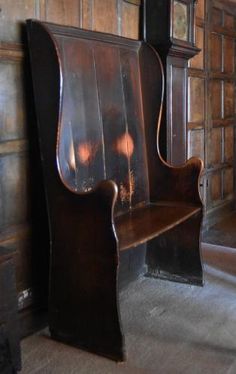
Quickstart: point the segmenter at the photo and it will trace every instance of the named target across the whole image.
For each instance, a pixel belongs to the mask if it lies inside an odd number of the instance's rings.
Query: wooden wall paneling
[[[223,13],[220,9],[216,8],[213,7],[211,10],[211,23],[212,27],[217,26],[222,26],[223,24]]]
[[[205,105],[205,84],[204,79],[203,79],[196,77],[189,77],[189,93],[188,114],[188,120],[189,122],[202,123],[204,122],[205,110],[204,111]]]
[[[122,36],[134,39],[138,39],[139,37],[139,6],[123,1],[122,2],[122,13],[121,18],[122,22],[121,33]]]
[[[234,158],[234,127],[232,126],[230,127],[226,127],[224,130],[224,162],[227,163],[232,163]]]
[[[24,108],[24,94],[22,76],[22,64],[14,61],[0,61],[0,142],[16,139],[23,138],[26,136],[26,130],[25,126],[26,118]]]
[[[234,189],[234,172],[233,168],[226,168],[223,173],[224,178],[223,187],[223,197],[226,199],[232,198],[233,197]]]
[[[218,165],[222,163],[222,129],[220,128],[213,128],[211,131],[210,135],[209,154],[209,166],[214,167],[212,166]]]
[[[96,31],[99,31],[114,34],[118,34],[118,20],[117,7],[116,0],[93,0],[92,3],[92,29]]]
[[[222,97],[223,91],[222,93],[223,88],[222,81],[220,80],[215,80],[211,79],[209,83],[209,91],[210,103],[211,109],[210,107],[211,113],[210,111],[213,120],[216,119],[221,119],[223,114],[222,113]]]
[[[222,178],[221,171],[219,171],[217,172],[211,173],[210,178],[210,194],[211,204],[216,205],[214,204],[219,203],[222,198]]]
[[[80,0],[80,4],[81,6],[80,10],[81,22],[81,28],[88,29],[88,30],[92,29],[92,0]]]
[[[22,26],[25,19],[30,18],[37,18],[38,14],[37,9],[38,11],[37,2],[34,0],[0,0],[0,40],[3,42],[13,42],[20,43],[22,40]]]
[[[205,144],[204,133],[204,129],[198,129],[200,130],[195,130],[189,131],[189,141],[188,139],[189,147],[189,152],[188,157],[196,156],[201,158],[204,162],[205,156],[204,152]]]
[[[196,26],[196,46],[201,49],[201,52],[199,53],[190,60],[189,66],[192,68],[199,69],[203,70],[204,68],[204,30],[202,27]]]
[[[0,217],[0,226],[2,229],[7,226],[11,225],[15,225],[26,222],[29,218],[29,200],[28,198],[29,194],[28,181],[29,183],[28,172],[28,161],[24,153],[20,154],[16,154],[2,155],[0,158],[0,170],[1,180],[0,182],[1,194],[4,198],[2,199]]]
[[[44,8],[44,16],[41,17],[41,19],[45,19],[47,21],[61,24],[65,25],[69,25],[77,27],[81,26],[80,25],[80,0],[43,0],[45,1]]]
[[[236,31],[235,30],[235,20],[233,15],[229,14],[226,12],[224,12],[224,27],[228,28],[228,29]]]
[[[233,74],[235,70],[235,43],[234,38],[227,37],[225,36],[223,40],[223,46],[224,54],[223,52],[224,60],[224,67],[223,71],[226,73],[231,74]]]
[[[231,81],[225,81],[224,84],[224,118],[233,117],[235,113],[234,107],[235,103],[235,83]]]
[[[222,70],[222,36],[216,33],[211,33],[210,40],[210,69],[214,72],[221,72]]]
[[[196,17],[202,20],[206,19],[205,18],[205,0],[198,0],[197,4],[196,5]]]

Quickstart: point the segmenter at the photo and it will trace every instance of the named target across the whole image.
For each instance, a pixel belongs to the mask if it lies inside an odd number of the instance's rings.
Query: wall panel
[[[196,7],[196,42],[203,45],[203,57],[190,63],[189,74],[190,78],[189,115],[189,144],[189,155],[198,155],[204,151],[205,168],[203,179],[203,194],[206,198],[205,203],[207,225],[211,225],[214,221],[221,218],[221,212],[226,212],[233,207],[235,199],[234,193],[235,165],[235,126],[236,122],[235,113],[235,53],[236,31],[236,9],[228,3],[216,0],[198,0]],[[197,123],[199,112],[202,103],[199,97],[200,93],[196,80],[203,81],[205,96],[205,106],[201,113],[201,122]],[[199,29],[203,29],[203,43],[200,35]],[[195,130],[199,131],[198,135]]]

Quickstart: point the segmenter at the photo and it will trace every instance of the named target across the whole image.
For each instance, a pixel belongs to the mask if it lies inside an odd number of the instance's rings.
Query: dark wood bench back
[[[98,182],[104,179],[111,179],[117,183],[119,191],[116,207],[117,211],[125,211],[141,203],[145,203],[149,201],[148,165],[145,132],[144,109],[142,95],[142,74],[140,60],[143,56],[151,59],[146,69],[150,69],[149,78],[154,80],[155,70],[152,65],[154,60],[160,76],[160,67],[159,62],[151,49],[140,42],[104,34],[70,28],[70,33],[65,33],[62,26],[57,26],[50,24],[44,24],[44,29],[38,25],[41,34],[49,34],[57,54],[60,76],[61,97],[60,104],[60,114],[57,137],[57,160],[59,172],[63,182],[68,188],[77,192],[86,192],[94,188]],[[156,122],[152,129],[153,145],[156,148]],[[47,47],[46,43],[40,47],[42,55]],[[48,134],[46,139],[42,139],[43,142],[48,141]],[[45,82],[45,91],[47,91],[47,82]],[[159,109],[158,103],[154,106]],[[151,156],[156,153],[155,149]],[[158,109],[153,112],[158,113]]]

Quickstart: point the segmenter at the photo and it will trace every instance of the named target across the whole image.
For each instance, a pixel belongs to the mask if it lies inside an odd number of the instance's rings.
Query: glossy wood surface
[[[202,273],[199,243],[200,225],[190,218],[197,216],[199,224],[202,217],[202,205],[198,189],[202,164],[201,160],[192,158],[186,165],[175,169],[164,162],[157,146],[163,100],[163,72],[159,56],[151,47],[141,42],[99,33],[30,20],[27,22],[39,135],[50,226],[51,246],[50,295],[49,305],[51,334],[54,338],[112,358],[119,361],[126,358],[119,310],[118,287],[119,252],[144,243],[168,233],[175,228],[179,235],[184,235],[183,223],[189,221],[195,244],[192,249],[190,240],[183,246],[188,253],[189,269],[183,257],[181,242],[175,256],[162,256],[161,267],[169,269],[169,278],[174,279],[184,273],[186,282],[202,285]],[[175,248],[173,240],[155,245],[156,251],[168,252],[169,243]]]
[[[40,323],[41,310],[45,310],[47,303],[49,247],[47,234],[45,198],[43,189],[40,185],[40,169],[37,139],[35,135],[35,125],[36,121],[32,102],[33,98],[27,48],[27,44],[25,28],[25,20],[30,17],[88,29],[104,30],[136,39],[138,39],[140,2],[136,1],[128,3],[122,0],[109,0],[109,7],[103,6],[104,1],[74,0],[3,0],[0,7],[0,135],[0,169],[1,175],[0,188],[1,192],[0,213],[0,244],[9,250],[14,247],[15,251],[14,259],[16,266],[16,281],[18,297],[20,301],[19,306],[22,336],[31,333],[34,329],[41,328],[47,317],[46,314]],[[110,17],[107,17],[108,8],[111,8]],[[39,310],[39,318],[36,316]]]
[[[158,204],[153,203],[144,207],[134,209],[127,213],[115,219],[115,225],[119,243],[120,251],[125,250],[138,245],[152,239],[157,236],[162,234],[168,231],[174,227],[189,219],[193,215],[201,210],[201,207],[182,205],[175,202],[171,204],[167,202],[163,202]]]

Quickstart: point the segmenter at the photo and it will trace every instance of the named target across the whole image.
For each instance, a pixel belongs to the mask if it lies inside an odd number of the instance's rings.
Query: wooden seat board
[[[157,203],[152,203],[144,207],[134,209],[127,213],[117,217],[115,221],[116,232],[119,240],[119,249],[122,251],[139,245],[146,242],[178,225],[200,211],[201,208],[194,206],[179,204],[170,204],[166,202],[165,206],[162,201],[161,205]]]

